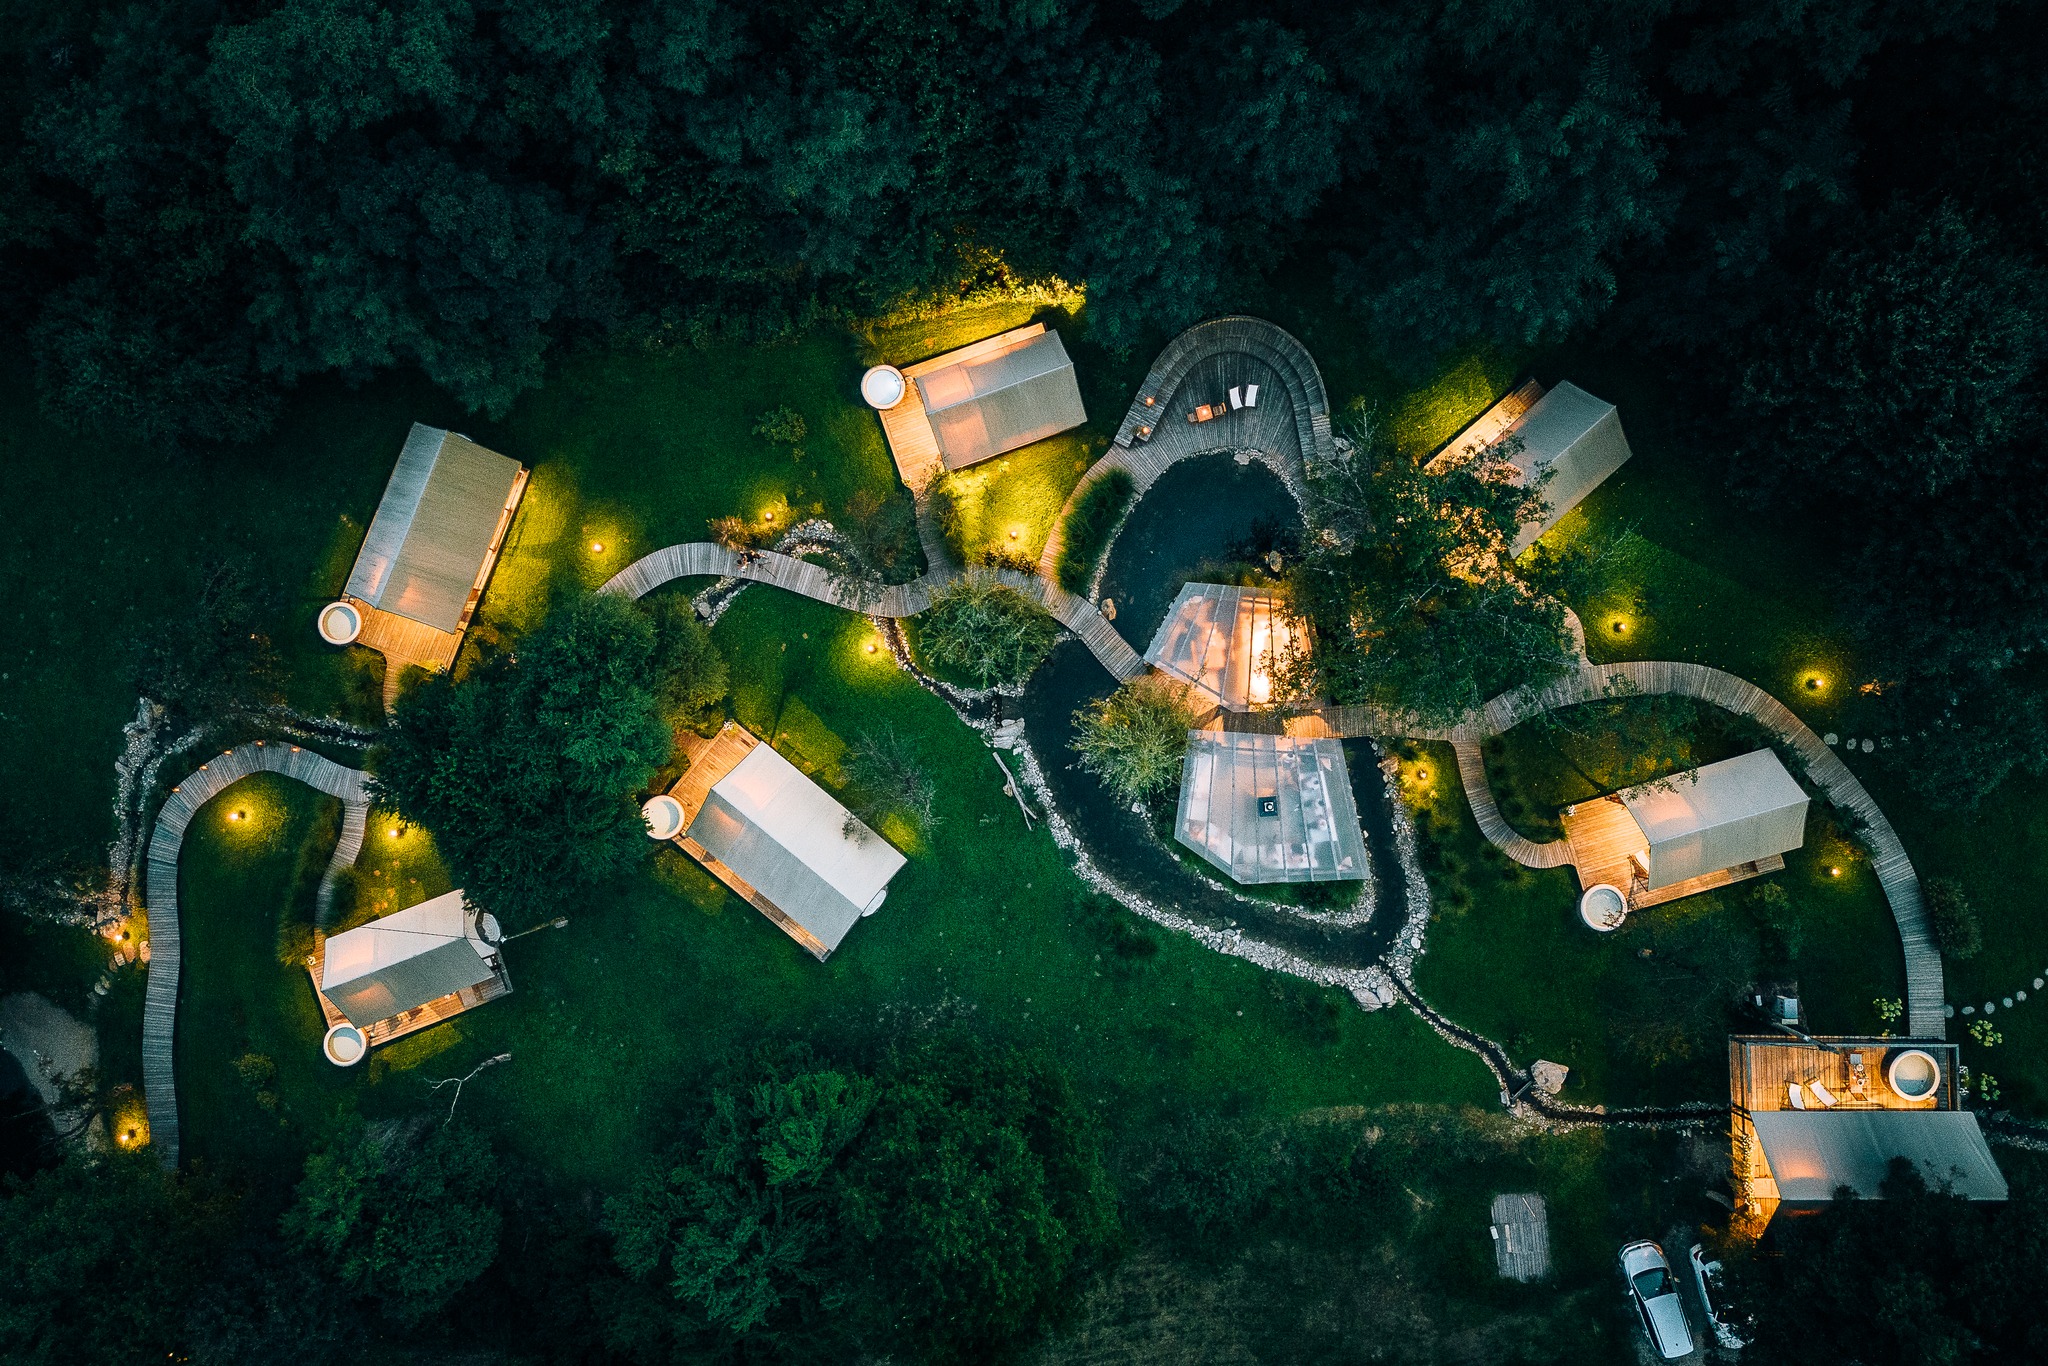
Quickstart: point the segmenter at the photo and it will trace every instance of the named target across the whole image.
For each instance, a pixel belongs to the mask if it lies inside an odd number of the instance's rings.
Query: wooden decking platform
[[[1960,1103],[1953,1085],[1960,1059],[1956,1045],[1928,1041],[1841,1036],[1813,1036],[1811,1041],[1773,1035],[1729,1039],[1730,1094],[1734,1107],[1744,1113],[1791,1110],[1790,1087],[1820,1082],[1835,1099],[1837,1109],[1957,1109]],[[1907,1047],[1928,1051],[1941,1063],[1941,1082],[1932,1099],[1911,1101],[1890,1090],[1883,1066],[1890,1052]],[[1817,1097],[1807,1096],[1809,1108],[1822,1108]],[[1856,1059],[1862,1060],[1860,1081]]]
[[[177,1166],[181,1141],[175,1090],[175,1034],[182,945],[179,915],[178,864],[184,835],[201,807],[243,778],[259,772],[278,772],[343,801],[343,829],[320,887],[318,904],[323,915],[338,877],[360,855],[369,804],[364,788],[364,774],[295,745],[259,742],[242,745],[211,760],[173,787],[157,818],[146,857],[146,902],[150,923],[150,954],[145,999],[142,1045],[144,1089],[153,1146],[167,1169]]]
[[[1541,1194],[1499,1194],[1491,1204],[1489,1226],[1495,1249],[1498,1272],[1502,1277],[1520,1282],[1531,1282],[1543,1278],[1551,1271],[1546,1202]]]
[[[370,1025],[362,1029],[368,1046],[373,1048],[439,1024],[487,1002],[509,994],[512,988],[501,958],[492,978],[474,987],[453,993]],[[316,938],[315,951],[305,961],[314,993],[328,1028],[347,1022],[347,1017],[320,991],[326,936]]]
[[[1453,469],[1469,461],[1495,442],[1541,398],[1545,391],[1539,383],[1531,379],[1504,395],[1446,443],[1430,460],[1427,469],[1432,473]]]

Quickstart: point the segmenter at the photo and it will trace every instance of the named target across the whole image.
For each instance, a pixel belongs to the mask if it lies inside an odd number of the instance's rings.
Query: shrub
[[[1129,681],[1109,696],[1075,713],[1076,737],[1073,743],[1083,768],[1096,775],[1119,801],[1138,804],[1176,785],[1179,779],[1194,715],[1181,686],[1159,675],[1149,675]]]
[[[1973,957],[1981,947],[1981,930],[1977,916],[1957,881],[1945,878],[1930,878],[1923,881],[1923,894],[1930,928],[1939,950],[1947,957],[1959,961]]]
[[[878,731],[861,733],[843,760],[846,775],[863,799],[863,813],[872,819],[884,813],[897,812],[909,820],[921,835],[929,836],[938,819],[935,813],[936,785],[922,761],[915,742],[887,725]]]
[[[930,662],[973,678],[982,687],[1020,683],[1045,658],[1058,638],[1059,626],[1025,595],[982,574],[969,573],[946,587],[918,619],[918,645]]]
[[[1057,562],[1057,579],[1066,591],[1077,594],[1085,591],[1090,576],[1114,529],[1136,490],[1132,478],[1125,470],[1110,471],[1089,485],[1076,502],[1065,523],[1061,552]]]
[[[785,405],[761,414],[753,432],[771,443],[799,448],[808,435],[807,423],[800,413]]]

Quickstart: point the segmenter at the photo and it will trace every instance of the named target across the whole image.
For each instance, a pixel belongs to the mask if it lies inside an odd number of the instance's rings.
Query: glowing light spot
[[[1827,872],[1830,877],[1840,877],[1842,871],[1839,866],[1829,866]]]
[[[400,832],[398,828],[395,827],[387,829],[387,838],[395,839],[399,837]]]
[[[240,809],[231,812],[230,817],[231,821],[240,822],[246,818],[246,813]]]
[[[869,643],[866,647],[866,653],[873,654],[877,653],[878,647],[875,643]]]
[[[1618,635],[1626,633],[1627,628],[1627,624],[1624,620],[1616,619],[1612,624],[1612,631]]]
[[[1817,674],[1808,676],[1805,680],[1805,686],[1807,690],[1817,692],[1825,686],[1825,679]]]
[[[604,545],[600,542],[593,541],[590,547],[592,552],[596,554],[602,554],[604,550]]]

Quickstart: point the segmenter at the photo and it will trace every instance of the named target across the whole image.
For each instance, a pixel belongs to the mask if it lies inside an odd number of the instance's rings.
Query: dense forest
[[[1203,0],[0,0],[0,323],[51,419],[197,465],[273,432],[297,385],[414,370],[472,412],[499,417],[574,352],[790,340],[814,327],[1041,282],[1082,289],[1092,341],[1142,356],[1177,329],[1305,280],[1359,321],[1385,367],[1419,382],[1474,346],[1522,356],[1563,344],[1648,357],[1716,478],[1760,516],[1795,518],[1821,544],[1875,729],[1937,735],[1948,761],[1912,770],[1925,794],[1968,807],[2017,769],[2048,772],[2048,480],[2041,479],[2048,303],[2048,8],[2009,0],[1403,0],[1230,6]],[[1203,1115],[1158,1152],[1118,1150],[1049,1061],[960,1032],[921,1052],[769,1046],[732,1063],[631,1190],[572,1202],[459,1122],[358,1125],[322,1144],[290,1185],[251,1189],[221,1170],[167,1183],[146,1159],[61,1162],[0,1198],[0,1358],[352,1362],[399,1342],[477,1341],[539,1361],[1002,1360],[1070,1324],[1085,1285],[1133,1239],[1273,1239],[1304,1210],[1362,1225],[1407,1208],[1410,1163],[1468,1140],[1466,1121],[1264,1135],[1241,1153],[1203,1146]],[[422,686],[384,738],[378,794],[431,829],[460,826],[443,753],[468,753],[493,815],[446,841],[463,872],[533,920],[554,904],[520,892],[537,874],[601,880],[645,845],[616,774],[659,762],[668,732],[726,686],[725,667],[675,601],[646,621],[609,599],[579,608],[470,681]],[[1519,524],[1521,496],[1423,476],[1354,412],[1361,521],[1346,553],[1304,558],[1323,620],[1358,622],[1349,593],[1401,602],[1406,576],[1455,556],[1403,510],[1485,496],[1496,536]],[[178,715],[212,713],[275,668],[226,570],[142,652],[139,682]],[[1871,1348],[1870,1360],[1963,1359],[1965,1346],[2042,1350],[2026,1275],[1957,1272]],[[1450,715],[1516,679],[1499,648],[1449,659],[1426,623],[1391,614],[1375,638],[1425,642],[1406,656],[1336,655],[1334,682]],[[2007,1218],[1921,1192],[1925,1258],[1953,1270],[1981,1238],[2026,1272],[2044,1261],[2032,1188]],[[558,763],[559,699],[535,679],[639,677],[660,665],[668,691],[607,694],[611,747],[588,762]],[[1788,1263],[1743,1268],[1753,1298],[1821,1334],[1859,1322]],[[1810,1222],[1802,1245],[1882,1274],[1894,1225],[1849,1208]],[[1539,557],[1525,577],[1466,584],[1470,620],[1568,578]],[[39,869],[26,824],[0,820],[1,863]],[[535,835],[539,808],[580,820],[574,848]],[[1511,1359],[1570,1360],[1577,1343],[1540,1340]],[[1545,600],[1541,645],[1563,636],[1562,607]]]
[[[1933,779],[1964,800],[2048,755],[2039,697],[2031,681],[2048,617],[2048,495],[2023,472],[2037,457],[2042,259],[2048,210],[2039,170],[2048,26],[2034,8],[1989,0],[1666,3],[1271,5],[1250,17],[1203,3],[636,0],[618,4],[461,0],[56,5],[8,4],[0,309],[29,346],[46,406],[68,425],[113,425],[187,455],[262,434],[296,380],[414,366],[473,409],[500,415],[564,346],[780,338],[822,320],[1048,277],[1084,285],[1096,337],[1135,350],[1204,315],[1246,305],[1280,271],[1316,271],[1397,367],[1420,374],[1451,347],[1585,338],[1667,354],[1692,377],[1705,447],[1737,450],[1729,479],[1840,540],[1841,595],[1903,728],[1953,727],[1970,760]]]

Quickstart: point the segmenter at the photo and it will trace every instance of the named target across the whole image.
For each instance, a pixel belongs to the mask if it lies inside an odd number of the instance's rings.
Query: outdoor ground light
[[[245,820],[246,814],[243,810],[238,809],[230,812],[230,820],[238,822]]]
[[[399,838],[400,831],[397,827],[387,828],[387,838],[394,839]]]
[[[597,554],[602,554],[604,550],[602,542],[591,542],[591,552]]]
[[[871,642],[866,647],[866,653],[873,654],[877,652],[878,648],[876,644]]]
[[[1842,874],[1839,866],[1829,866],[1827,872],[1830,877],[1838,877]]]
[[[1617,618],[1612,624],[1612,629],[1615,634],[1625,634],[1627,627],[1626,621]]]
[[[1825,685],[1825,681],[1820,675],[1809,675],[1805,681],[1806,688],[1810,691],[1818,691]]]

